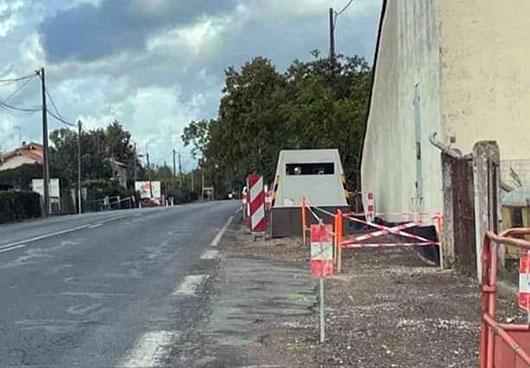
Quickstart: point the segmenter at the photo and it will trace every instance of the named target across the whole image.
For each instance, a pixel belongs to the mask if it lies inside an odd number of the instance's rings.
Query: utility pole
[[[330,43],[330,53],[329,51],[330,58],[333,62],[335,59],[335,18],[333,8],[329,8],[329,23]]]
[[[150,199],[153,199],[152,183],[151,176],[151,170],[149,156],[148,150],[148,146],[146,143],[146,157],[148,169],[148,176],[150,192]]]
[[[43,66],[39,71],[36,72],[39,76],[41,80],[42,92],[42,119],[43,141],[43,182],[44,196],[43,217],[47,217],[51,211],[50,205],[49,190],[49,174],[48,151],[48,129],[47,114],[46,95],[45,74],[45,70]]]
[[[182,188],[182,170],[181,159],[181,155],[179,151],[178,155],[179,171],[179,186],[181,190]]]
[[[78,213],[82,215],[82,195],[81,190],[82,192],[81,181],[81,141],[82,127],[82,123],[79,119],[78,124]]]
[[[204,168],[201,168],[202,178],[202,186],[201,195],[201,199],[204,199],[204,187],[205,183]]]
[[[191,192],[194,192],[194,170],[192,169],[190,173],[191,175]]]
[[[173,149],[173,176],[176,177],[176,151],[177,150]]]
[[[134,156],[133,160],[134,160],[133,164],[134,168],[134,178],[135,184],[136,186],[137,176],[137,162],[138,158],[137,151],[137,145],[138,144],[134,143]]]

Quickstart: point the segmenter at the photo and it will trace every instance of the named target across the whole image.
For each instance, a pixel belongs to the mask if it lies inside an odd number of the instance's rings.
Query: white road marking
[[[218,246],[219,243],[223,235],[232,221],[234,216],[231,216],[224,225],[214,238],[211,243],[210,246],[214,247]]]
[[[93,229],[98,227],[106,223],[124,218],[130,216],[129,214],[122,216],[116,216],[106,220],[101,221],[95,224],[91,223],[82,225],[72,228],[50,233],[27,239],[0,246],[0,253],[9,251],[22,247],[14,247],[20,245],[24,245],[28,243],[68,233],[87,228]]]
[[[32,238],[23,240],[9,244],[4,245],[0,246],[0,250],[13,247],[14,246],[40,240],[59,235],[68,233],[89,227],[92,224],[86,224],[80,226],[68,229],[55,232],[46,234]]]
[[[176,332],[164,331],[153,331],[144,334],[136,343],[134,347],[120,365],[120,367],[127,368],[148,368],[160,366],[167,357],[169,352],[169,347],[177,336]]]
[[[218,258],[219,252],[220,251],[210,249],[210,250],[205,251],[201,256],[200,259],[205,260],[210,260]]]
[[[0,253],[3,253],[11,251],[17,249],[22,248],[27,246],[24,244],[19,244],[21,245],[16,245],[10,248],[8,248],[0,249]]]
[[[198,287],[202,285],[209,277],[209,275],[187,275],[184,279],[179,286],[173,293],[174,296],[192,296],[196,295]]]

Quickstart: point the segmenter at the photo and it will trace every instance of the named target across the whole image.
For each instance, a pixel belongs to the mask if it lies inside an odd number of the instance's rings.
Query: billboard
[[[60,198],[60,190],[59,179],[55,178],[56,179],[50,179],[49,186],[49,196],[52,198]],[[37,193],[41,195],[42,198],[44,195],[44,190],[43,179],[33,179],[32,182],[32,190]]]
[[[153,199],[162,197],[161,196],[161,186],[160,181],[151,181],[152,188],[151,188],[150,187],[150,182],[148,181],[136,181],[135,184],[135,191],[140,192],[140,196],[142,199],[147,198],[151,198],[151,189],[153,190],[152,191]]]

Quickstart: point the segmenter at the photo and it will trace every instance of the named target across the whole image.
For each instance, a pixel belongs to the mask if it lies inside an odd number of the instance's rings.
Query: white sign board
[[[152,181],[151,183],[152,187],[151,189],[150,186],[150,182],[148,181],[138,181],[136,182],[135,183],[135,190],[139,192],[140,192],[141,197],[142,199],[147,198],[151,198],[151,190],[152,188],[152,198],[160,198],[161,196],[161,186],[160,181]]]
[[[56,179],[50,179],[49,186],[49,196],[52,198],[60,198],[60,190],[59,179],[55,178]],[[43,198],[44,194],[44,188],[43,179],[33,179],[32,182],[32,190],[37,193],[39,193]]]

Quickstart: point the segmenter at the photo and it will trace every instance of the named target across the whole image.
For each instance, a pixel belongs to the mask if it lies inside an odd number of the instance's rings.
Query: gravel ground
[[[248,348],[245,354],[254,356],[252,360],[264,364],[276,363],[283,367],[432,367],[469,367],[478,366],[479,333],[479,296],[477,283],[471,278],[449,270],[443,271],[427,261],[412,249],[395,249],[382,249],[344,250],[343,273],[326,279],[326,342],[319,345],[318,305],[314,305],[308,316],[290,318],[287,323],[283,317],[276,322],[269,320],[266,325],[255,324],[254,328],[262,337],[260,347]],[[239,226],[227,232],[223,246],[224,256],[266,260],[275,263],[282,263],[309,270],[309,249],[300,245],[300,239],[254,240]],[[498,298],[499,320],[506,321],[522,318],[512,300]]]

